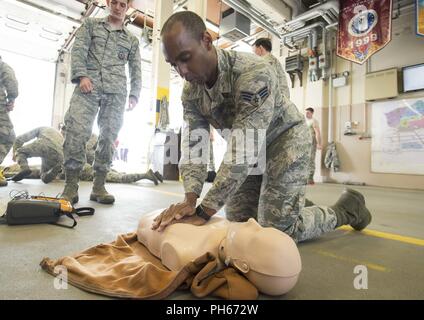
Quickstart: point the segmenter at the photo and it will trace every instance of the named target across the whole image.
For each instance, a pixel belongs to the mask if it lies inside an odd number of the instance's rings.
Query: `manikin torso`
[[[180,223],[169,226],[162,233],[151,229],[154,218],[162,211],[160,210],[145,215],[141,218],[137,233],[138,241],[145,245],[153,255],[161,259],[163,265],[174,271],[178,271],[189,262],[194,260],[208,251],[218,258],[218,250],[220,242],[226,237],[228,227],[230,223],[228,220],[213,216],[207,224],[200,226],[196,226],[189,224],[184,224]]]
[[[214,216],[205,225],[199,226],[188,224],[178,223],[168,226],[164,231],[160,232],[151,229],[155,217],[164,210],[159,210],[142,216],[137,231],[138,240],[149,249],[152,254],[161,259],[163,265],[171,270],[178,271],[188,263],[209,252],[218,257],[222,267],[231,266],[238,270],[243,274],[257,287],[260,292],[272,295],[281,295],[292,289],[296,283],[301,269],[301,263],[300,256],[295,243],[289,236],[274,228],[263,228],[253,219],[243,223],[230,222],[223,218]]]

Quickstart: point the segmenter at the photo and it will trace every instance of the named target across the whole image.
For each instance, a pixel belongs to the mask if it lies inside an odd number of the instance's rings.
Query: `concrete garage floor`
[[[373,221],[366,232],[359,233],[345,229],[335,231],[316,240],[299,244],[303,267],[299,280],[295,288],[286,295],[276,299],[424,299],[424,191],[402,190],[372,187],[354,187],[364,193],[368,206],[373,214]],[[77,206],[93,206],[97,209],[94,217],[82,217],[74,231],[49,225],[18,226],[14,227],[0,225],[0,299],[110,299],[99,295],[88,293],[71,286],[66,290],[55,290],[53,283],[54,278],[40,269],[39,263],[43,257],[57,258],[77,252],[100,243],[113,241],[118,234],[135,231],[140,216],[153,210],[165,207],[181,199],[183,190],[180,183],[167,181],[156,187],[149,182],[141,182],[131,185],[109,184],[108,189],[118,198],[114,206],[99,205],[88,200],[91,184],[83,182],[80,187],[80,201]],[[4,205],[8,202],[10,190],[28,190],[30,194],[38,194],[43,191],[45,195],[54,196],[61,192],[63,185],[60,181],[45,185],[39,180],[24,180],[0,189],[0,202]],[[308,188],[308,197],[314,202],[330,206],[336,201],[344,186],[333,184],[319,184]],[[368,290],[356,290],[353,285],[356,275],[353,268],[358,265],[366,265],[368,272]],[[172,295],[170,299],[191,299],[195,298],[187,291],[179,291]],[[261,295],[260,299],[275,299]]]

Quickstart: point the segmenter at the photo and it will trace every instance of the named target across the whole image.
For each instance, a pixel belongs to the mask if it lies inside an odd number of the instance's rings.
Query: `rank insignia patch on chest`
[[[246,91],[241,91],[241,99],[255,106],[261,106],[262,104],[266,99],[269,95],[269,90],[267,86],[265,86],[257,92],[255,93],[250,92]]]
[[[125,52],[121,51],[118,53],[118,56],[121,61],[122,60],[126,59],[126,55]]]

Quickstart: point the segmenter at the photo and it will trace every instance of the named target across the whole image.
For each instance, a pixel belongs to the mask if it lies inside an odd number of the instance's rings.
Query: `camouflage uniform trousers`
[[[231,221],[242,222],[252,217],[256,219],[261,226],[268,227],[274,227],[288,234],[297,242],[318,237],[324,233],[334,230],[336,225],[336,215],[332,209],[324,206],[318,206],[304,207],[306,183],[309,172],[311,140],[304,137],[310,137],[306,124],[300,124],[293,127],[281,135],[267,147],[266,156],[266,169],[264,175],[250,175],[231,199],[227,202],[225,210],[227,218]]]
[[[64,147],[64,155],[65,159],[64,164],[65,169],[81,171],[86,160],[86,144],[91,135],[93,123],[98,112],[98,124],[100,131],[94,162],[94,170],[99,171],[108,172],[112,163],[113,149],[113,145],[123,124],[123,116],[126,100],[126,92],[118,94],[108,94],[100,92],[95,89],[91,93],[83,94],[78,87],[76,87],[70,103],[70,107],[65,116],[65,123],[66,129]]]
[[[209,144],[209,156],[208,171],[216,171],[215,166],[213,142],[212,139]]]
[[[315,163],[317,146],[317,142],[315,134],[315,131],[312,126],[309,130],[311,135],[312,135],[312,146],[311,151],[310,168],[309,173],[308,180],[313,180],[315,172]]]
[[[48,145],[44,139],[38,139],[33,142],[25,145],[21,147],[16,150],[16,157],[20,168],[28,168],[28,163],[27,159],[33,157],[40,157],[42,161],[41,165],[40,176],[43,182],[47,176],[56,177],[60,173],[62,169],[63,159],[63,154],[59,152],[53,147]]]
[[[112,169],[107,173],[106,178],[106,182],[113,183],[132,183],[137,181],[143,178],[145,178],[145,174],[128,174],[120,172],[117,171]],[[80,180],[85,181],[93,181],[94,177],[94,171],[92,166],[88,164],[85,164],[80,174]],[[61,178],[64,178],[64,174],[63,177]]]
[[[0,164],[1,164],[9,152],[12,147],[16,137],[13,128],[13,126],[10,119],[9,114],[4,111],[1,111],[2,107],[0,105]]]

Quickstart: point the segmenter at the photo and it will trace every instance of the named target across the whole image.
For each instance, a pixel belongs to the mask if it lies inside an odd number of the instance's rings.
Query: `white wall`
[[[50,126],[53,106],[53,97],[55,70],[55,64],[50,62],[35,59],[25,56],[0,50],[0,54],[3,61],[10,65],[14,69],[19,87],[19,95],[15,102],[15,108],[10,114],[16,135],[19,135],[40,126]],[[11,163],[11,153],[3,162],[7,165]]]
[[[333,136],[331,140],[336,141],[341,164],[341,171],[337,173],[331,172],[323,167],[324,153],[317,155],[317,170],[315,178],[317,181],[324,180],[341,183],[348,182],[364,183],[371,185],[405,188],[424,189],[424,176],[380,173],[371,173],[371,139],[358,140],[358,136],[343,136],[345,121],[358,121],[358,126],[354,129],[359,133],[372,132],[371,113],[371,105],[365,101],[365,76],[367,72],[367,64],[359,65],[340,58],[335,59],[334,72],[339,73],[346,71],[351,71],[347,86],[333,89]],[[405,13],[393,21],[393,30],[392,41],[384,48],[372,57],[368,64],[369,72],[377,71],[395,67],[399,68],[409,65],[424,63],[424,38],[415,35],[415,22],[413,13]],[[304,77],[304,85],[302,89],[296,81],[296,88],[292,90],[292,99],[300,109],[308,106],[317,107],[317,117],[320,122],[325,142],[328,125],[329,100],[328,84],[321,81],[311,84]],[[399,94],[398,98],[424,97],[424,92],[407,94]]]

